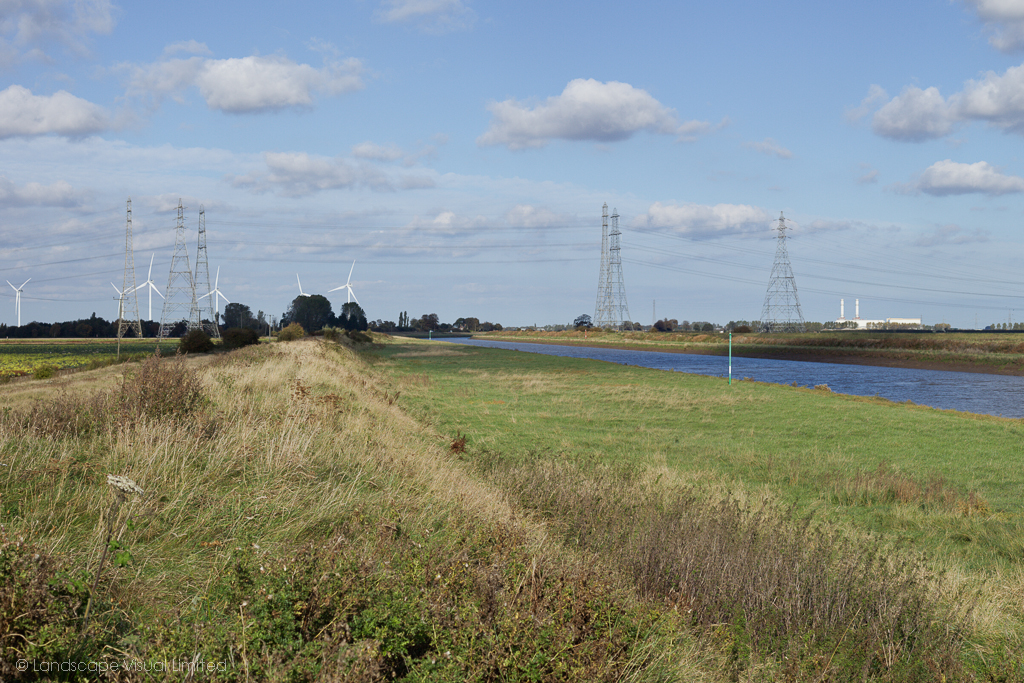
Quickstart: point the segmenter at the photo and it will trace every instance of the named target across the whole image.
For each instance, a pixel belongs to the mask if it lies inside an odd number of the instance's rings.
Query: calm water
[[[733,381],[748,377],[758,381],[806,386],[827,384],[834,392],[866,396],[880,396],[893,401],[911,400],[916,403],[933,407],[1018,418],[1024,417],[1024,377],[909,369],[733,357]],[[517,350],[559,356],[594,359],[628,365],[722,377],[728,377],[728,357],[522,343],[467,339],[445,339],[453,343]]]

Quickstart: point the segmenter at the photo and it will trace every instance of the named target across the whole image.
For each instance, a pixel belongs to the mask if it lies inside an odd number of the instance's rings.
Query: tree
[[[589,328],[593,327],[592,318],[587,314],[583,314],[574,319],[573,326],[578,329],[583,328]]]
[[[433,331],[438,329],[440,325],[439,320],[439,316],[435,313],[430,314],[425,314],[419,319],[414,322],[414,328],[421,331]]]
[[[229,303],[225,307],[222,317],[222,323],[225,328],[239,328],[252,326],[253,319],[251,310],[249,306],[239,303]]]
[[[338,319],[340,326],[347,330],[367,331],[368,327],[367,319],[363,310],[359,304],[355,302],[349,302],[342,305],[342,309]]]
[[[326,297],[318,294],[304,296],[298,296],[292,302],[286,314],[288,323],[298,322],[308,334],[319,330],[330,323],[333,317],[333,313],[330,302]]]

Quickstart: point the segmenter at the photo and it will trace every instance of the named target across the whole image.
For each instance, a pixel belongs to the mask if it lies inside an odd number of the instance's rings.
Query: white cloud
[[[963,92],[950,99],[960,118],[987,121],[1004,130],[1024,134],[1024,65],[1010,68],[1001,76],[989,71],[981,81],[970,80],[966,83]]]
[[[626,139],[639,131],[678,135],[682,139],[691,139],[698,133],[710,130],[710,124],[696,121],[680,123],[674,111],[664,106],[644,90],[635,88],[629,84],[613,81],[604,83],[591,79],[575,79],[569,83],[560,95],[552,97],[532,108],[514,99],[492,103],[488,107],[493,116],[490,127],[477,141],[479,146],[504,145],[513,150],[544,147],[553,139],[611,142]]]
[[[147,65],[130,67],[129,94],[150,97],[157,103],[166,95],[182,102],[184,90],[195,85],[210,108],[230,113],[248,113],[314,105],[314,94],[336,95],[363,88],[362,63],[354,58],[338,61],[329,61],[319,70],[308,64],[298,64],[280,55],[222,59],[205,59],[198,57],[166,60]]]
[[[0,65],[7,66],[25,57],[46,60],[50,59],[43,48],[51,42],[56,42],[78,54],[86,54],[89,34],[110,34],[115,23],[112,14],[113,6],[109,0],[4,0],[0,5]]]
[[[972,164],[958,163],[947,159],[933,164],[920,175],[917,181],[901,188],[904,192],[923,192],[930,195],[939,196],[979,193],[993,196],[1014,193],[1024,192],[1024,178],[1003,174],[985,161]]]
[[[964,0],[968,5],[973,6],[978,15],[984,22],[988,30],[992,33],[989,42],[1000,51],[1007,52],[1019,50],[1024,47],[1024,5],[1018,0]]]
[[[74,137],[87,135],[107,129],[110,125],[109,115],[102,107],[76,97],[62,90],[50,96],[38,96],[22,86],[12,85],[0,92],[0,138],[44,135],[50,133]]]
[[[917,142],[942,137],[950,133],[956,120],[954,109],[944,100],[937,88],[931,87],[924,90],[912,86],[906,88],[901,94],[890,101],[875,113],[872,122],[873,129],[876,134],[892,139]]]
[[[791,151],[781,146],[772,138],[765,138],[765,140],[758,142],[751,142],[743,143],[743,146],[767,155],[774,156],[784,159],[789,159],[793,156]]]
[[[4,176],[0,176],[0,207],[6,208],[31,206],[36,207],[63,207],[67,208],[80,206],[84,199],[81,193],[75,191],[70,184],[63,180],[46,186],[39,183],[30,182],[20,187]]]
[[[196,55],[212,55],[212,52],[205,43],[201,43],[192,39],[191,40],[174,43],[165,47],[163,54],[167,56],[181,52]]]
[[[705,238],[744,233],[766,232],[772,219],[762,208],[753,206],[732,204],[703,205],[690,203],[680,205],[655,202],[645,215],[639,216],[630,223],[637,229],[667,228],[676,233],[701,238]]]
[[[475,13],[460,0],[383,0],[380,8],[376,14],[377,19],[385,23],[415,23],[423,31],[429,33],[444,33],[470,27],[475,19]]]
[[[400,189],[420,189],[433,187],[435,183],[432,177],[421,174],[408,174],[390,175],[374,165],[366,163],[355,163],[344,159],[315,156],[304,153],[268,153],[263,154],[266,169],[242,176],[231,176],[227,178],[233,186],[248,189],[260,193],[275,191],[279,194],[291,197],[303,196],[326,190],[347,189],[362,187],[379,192],[388,192]]]
[[[391,144],[384,146],[378,145],[369,141],[352,146],[352,156],[357,158],[381,161],[394,161],[405,156],[405,152],[395,145]]]
[[[979,229],[967,230],[955,224],[949,224],[934,228],[930,234],[923,235],[913,242],[917,246],[927,247],[951,244],[957,245],[990,241],[988,231]]]
[[[958,122],[984,121],[1006,132],[1024,134],[1024,65],[1008,68],[1002,75],[989,71],[980,79],[966,81],[962,90],[944,99],[936,87],[924,89],[913,86],[908,87],[898,96],[889,101],[874,114],[872,122],[874,132],[881,136],[897,140],[917,142],[944,137],[953,131]]]

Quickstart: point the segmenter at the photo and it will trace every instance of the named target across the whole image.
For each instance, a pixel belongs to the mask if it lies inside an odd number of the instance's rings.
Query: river
[[[837,393],[865,396],[878,396],[897,402],[907,401],[938,408],[1017,418],[1024,418],[1024,377],[885,367],[734,357],[732,361],[733,381],[748,378],[758,381],[811,387],[824,384]],[[721,377],[728,377],[728,357],[717,356],[509,342],[449,337],[446,342],[578,358],[585,358],[635,366]]]

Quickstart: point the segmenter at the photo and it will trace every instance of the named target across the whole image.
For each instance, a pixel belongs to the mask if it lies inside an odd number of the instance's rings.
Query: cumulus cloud
[[[67,208],[79,206],[83,203],[84,199],[82,194],[74,190],[70,184],[62,180],[50,185],[45,186],[39,183],[28,183],[20,187],[4,176],[0,176],[0,206],[5,208],[16,207],[63,207]]]
[[[775,156],[779,158],[786,159],[792,158],[792,152],[781,146],[772,138],[765,138],[765,140],[758,142],[751,142],[743,143],[743,146],[748,148],[770,156]]]
[[[638,217],[631,222],[633,227],[639,229],[668,229],[678,234],[701,238],[709,238],[733,234],[766,232],[772,217],[760,207],[732,204],[703,205],[690,203],[680,205],[655,202],[644,215]]]
[[[675,135],[685,141],[711,129],[710,123],[696,121],[680,123],[674,111],[664,106],[648,93],[629,84],[613,81],[605,83],[591,79],[575,79],[569,83],[560,95],[551,97],[534,107],[513,99],[492,103],[488,107],[492,114],[490,128],[476,140],[480,146],[503,145],[513,150],[544,147],[553,139],[611,142],[627,139],[638,131]]]
[[[985,23],[986,27],[991,34],[989,41],[991,45],[1003,52],[1017,51],[1024,48],[1024,6],[1016,0],[963,0],[967,5],[972,6],[981,20]]]
[[[960,122],[983,121],[1006,132],[1024,134],[1024,65],[1008,68],[1002,75],[989,71],[981,78],[966,81],[962,90],[945,99],[935,86],[924,89],[913,86],[908,87],[898,96],[890,100],[874,113],[872,124],[874,132],[881,136],[896,140],[916,142],[943,137],[950,134]]]
[[[166,46],[163,52],[165,56],[176,54],[180,52],[197,55],[212,55],[212,52],[205,43],[201,43],[193,39],[186,41],[182,41]]]
[[[184,91],[193,86],[197,88],[209,107],[229,113],[248,113],[277,110],[293,107],[311,107],[317,94],[336,95],[364,88],[362,62],[355,58],[327,61],[322,68],[297,63],[281,55],[221,59],[209,59],[196,56],[185,59],[167,59],[153,64],[125,67],[130,71],[128,91],[131,95],[151,98],[157,104],[165,95],[182,102]]]
[[[263,154],[266,169],[243,176],[228,176],[229,180],[233,186],[261,193],[273,191],[285,196],[294,197],[309,195],[321,191],[362,187],[379,192],[389,192],[401,189],[421,189],[435,186],[432,177],[420,174],[407,174],[389,175],[379,168],[367,163],[355,163],[347,159],[322,157],[303,153],[268,153]]]
[[[442,33],[469,28],[475,20],[475,13],[460,0],[383,0],[376,15],[377,20],[386,23],[413,23],[426,33]]]
[[[78,54],[86,54],[89,37],[93,34],[109,34],[115,24],[112,13],[113,6],[109,0],[4,0],[0,5],[0,65],[7,66],[25,57],[37,57],[48,60],[45,48],[52,42],[58,43]]]
[[[924,171],[915,182],[900,188],[903,192],[921,192],[935,196],[942,196],[977,193],[993,196],[1024,192],[1024,178],[1002,174],[994,167],[983,161],[972,164],[960,163],[947,159],[935,163]]]
[[[880,108],[875,114],[872,121],[872,128],[876,134],[892,139],[917,142],[942,137],[950,133],[957,118],[953,107],[945,101],[936,87],[930,87],[923,90],[912,85]]]
[[[84,136],[107,129],[110,125],[109,115],[103,108],[62,90],[50,96],[38,96],[22,86],[13,85],[0,92],[0,138],[19,136],[37,136],[51,133],[72,137]]]

